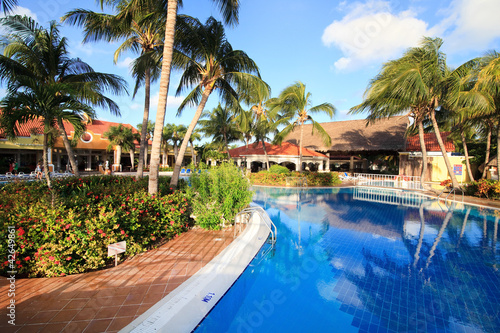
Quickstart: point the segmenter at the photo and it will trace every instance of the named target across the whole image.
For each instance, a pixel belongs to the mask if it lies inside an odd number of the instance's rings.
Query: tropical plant
[[[112,150],[115,145],[116,147],[116,153],[117,155],[116,164],[119,165],[121,164],[121,157],[122,149],[129,152],[131,157],[132,170],[134,166],[134,161],[135,143],[136,137],[130,127],[125,127],[122,123],[117,126],[111,126],[108,131],[104,132],[104,136],[107,137],[110,142],[107,148],[108,151]]]
[[[3,82],[7,82],[7,95],[2,101],[2,110],[1,125],[9,136],[16,136],[16,123],[22,123],[35,119],[43,120],[44,126],[44,163],[45,177],[50,188],[50,181],[47,157],[47,134],[58,124],[74,172],[79,173],[72,148],[65,131],[63,120],[70,122],[78,132],[85,126],[82,122],[84,114],[91,117],[95,114],[92,106],[108,108],[113,114],[119,114],[119,108],[113,101],[105,96],[102,92],[107,91],[118,94],[125,92],[126,82],[118,76],[110,74],[95,72],[89,65],[77,58],[69,58],[69,53],[67,49],[67,39],[60,36],[58,26],[55,22],[51,23],[49,28],[45,29],[37,24],[30,17],[10,16],[1,20],[2,25],[8,29],[8,43],[4,51],[4,55],[0,55],[0,78]]]
[[[183,70],[177,92],[179,96],[185,88],[194,87],[181,104],[178,110],[179,115],[187,105],[197,105],[197,109],[191,122],[180,148],[179,156],[177,157],[171,182],[171,186],[176,186],[179,178],[180,169],[189,139],[202,113],[208,99],[213,91],[218,91],[220,97],[227,107],[236,108],[238,104],[237,91],[243,90],[251,84],[266,84],[261,80],[257,66],[251,58],[244,52],[240,50],[234,50],[226,38],[222,24],[211,16],[204,25],[194,18],[187,24],[178,24],[178,29],[182,30],[183,39],[179,41],[179,50],[175,53],[174,64]]]
[[[159,100],[157,110],[155,130],[153,140],[149,182],[149,193],[153,194],[158,191],[158,170],[160,162],[161,135],[163,128],[167,102],[167,96],[170,79],[170,75],[173,55],[174,39],[174,35],[176,23],[178,2],[177,0],[157,0],[158,6],[164,10],[167,14],[167,19],[165,25],[165,33],[160,82]],[[234,24],[238,23],[238,12],[240,4],[240,0],[212,0],[221,11],[224,19],[225,23]],[[179,170],[177,170],[177,174],[173,173],[177,178],[174,183],[177,184],[178,174]],[[135,4],[140,5],[140,0],[134,0]],[[100,0],[102,5],[105,0]]]
[[[3,11],[5,15],[6,14],[10,13],[13,9],[14,7],[18,5],[18,0],[1,0],[0,3],[0,7]]]
[[[218,143],[223,144],[225,151],[230,159],[228,143],[238,140],[240,136],[235,120],[234,113],[228,106],[223,108],[220,104],[210,112],[204,112],[200,118],[206,118],[199,121],[201,126],[200,130],[204,135],[206,137],[211,137],[213,143]]]
[[[143,164],[144,167],[147,167],[148,163],[148,144],[149,140],[151,140],[154,129],[155,124],[152,121],[148,120],[147,123],[146,134],[146,138],[145,136],[146,143],[144,151]],[[142,123],[137,125],[137,127],[138,131],[142,134],[143,125]],[[142,173],[139,173],[139,169],[137,173],[142,175]],[[138,140],[142,142],[142,139]],[[141,176],[137,177],[140,178],[140,177]],[[140,157],[139,160],[140,162]]]
[[[402,114],[406,114],[415,120],[413,126],[418,128],[423,163],[421,181],[422,186],[424,186],[427,167],[427,155],[424,138],[424,127],[423,123],[426,119],[430,120],[454,187],[459,187],[446,151],[436,119],[436,111],[447,111],[443,106],[446,99],[451,100],[458,94],[459,90],[448,90],[447,80],[451,74],[446,65],[445,56],[440,50],[443,42],[440,38],[432,38],[426,37],[421,41],[421,46],[410,48],[401,58],[387,62],[380,73],[370,82],[370,86],[365,93],[365,100],[360,104],[350,109],[350,113],[357,113],[365,111],[370,111],[367,120],[370,124],[378,119]]]
[[[288,125],[274,138],[278,142],[282,142],[282,140],[298,126],[300,131],[299,148],[299,162],[298,171],[302,171],[303,139],[304,123],[309,121],[312,122],[312,135],[316,130],[325,145],[331,146],[331,138],[321,125],[312,118],[311,114],[325,113],[332,119],[336,111],[335,107],[330,103],[324,103],[311,107],[311,93],[306,92],[306,86],[301,82],[297,82],[287,87],[280,93],[279,97],[268,100],[271,112],[281,111],[281,121]]]
[[[105,1],[116,9],[116,15],[98,13],[82,9],[77,9],[67,13],[61,20],[80,26],[84,26],[84,43],[100,40],[111,42],[126,39],[115,52],[114,61],[116,63],[120,55],[128,51],[133,51],[141,54],[132,64],[132,74],[136,81],[133,98],[144,83],[145,91],[145,98],[141,134],[139,158],[137,173],[138,178],[143,176],[143,170],[147,162],[148,138],[149,129],[150,85],[159,78],[161,67],[161,55],[163,43],[166,13],[158,9],[156,0],[142,0],[141,6],[137,6],[135,10],[129,10],[134,1],[126,0],[118,1]]]

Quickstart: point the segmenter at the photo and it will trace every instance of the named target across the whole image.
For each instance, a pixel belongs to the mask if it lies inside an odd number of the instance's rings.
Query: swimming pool
[[[278,239],[275,247],[262,259],[258,255],[226,294],[198,327],[196,332],[426,332],[500,332],[500,246],[498,242],[499,211],[462,205],[451,208],[441,203],[404,191],[354,188],[334,189],[284,189],[258,188],[253,201],[264,208],[278,228]]]

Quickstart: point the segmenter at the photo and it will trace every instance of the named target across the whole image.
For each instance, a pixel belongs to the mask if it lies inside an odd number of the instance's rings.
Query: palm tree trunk
[[[420,253],[423,242],[424,236],[425,227],[424,208],[423,203],[421,203],[419,209],[419,214],[421,226],[420,229],[419,238],[415,252],[414,257],[413,267],[416,268],[420,257]]]
[[[194,148],[194,144],[193,141],[189,140],[191,141],[189,142],[191,146],[192,156],[193,165],[196,167],[197,166],[197,162]]]
[[[121,155],[122,147],[119,145],[118,144],[116,148],[117,162],[118,167],[121,163]]]
[[[156,194],[158,191],[158,187],[159,165],[160,159],[161,141],[165,115],[170,76],[173,51],[174,38],[176,19],[178,0],[168,0],[164,45],[160,83],[159,99],[158,103],[155,127],[153,137],[149,177],[148,190],[149,194]]]
[[[172,186],[177,186],[178,183],[180,170],[185,153],[189,140],[200,117],[203,111],[207,101],[213,89],[213,86],[207,86],[202,94],[202,98],[193,118],[188,128],[180,148],[179,154],[176,160],[174,169],[170,184]]]
[[[43,136],[43,159],[44,175],[46,179],[47,185],[50,190],[51,187],[51,181],[49,172],[48,157],[48,134],[44,133]]]
[[[486,154],[485,158],[484,167],[482,175],[483,180],[484,179],[486,179],[487,175],[487,165],[489,161],[490,157],[491,142],[491,138],[492,132],[491,125],[488,124],[488,129],[487,140],[486,145],[487,143],[486,150]]]
[[[269,171],[270,167],[269,162],[269,158],[267,153],[267,149],[266,148],[264,139],[262,139],[263,150],[265,155],[266,161],[267,170]]]
[[[427,259],[425,269],[429,269],[428,268],[431,262],[432,257],[435,255],[435,251],[440,241],[453,214],[451,210],[446,213],[446,214],[445,218],[441,227],[437,235],[429,252],[429,255]]]
[[[435,116],[435,110],[431,108],[430,115],[431,121],[434,129],[434,133],[443,156],[449,175],[452,181],[452,184],[454,188],[459,188],[460,186],[454,174],[452,165],[451,164],[448,157],[440,132]]]
[[[427,171],[427,153],[425,143],[424,132],[424,128],[422,119],[419,119],[417,124],[418,124],[419,139],[421,148],[422,156],[422,160],[421,183],[421,187],[425,189],[425,183]]]
[[[225,131],[223,135],[224,137],[224,141],[227,157],[228,155],[228,161],[231,160],[231,156],[229,152],[228,142],[227,139],[227,135]]]
[[[465,158],[466,166],[470,181],[474,181],[474,179],[470,165],[468,151],[465,134],[463,129],[461,126],[460,131],[461,137],[463,144]]]
[[[62,136],[64,145],[72,168],[73,174],[77,177],[79,177],[79,173],[77,164],[74,155],[74,153],[66,133],[63,122],[60,118],[57,119],[58,125],[59,127],[62,132]]]
[[[134,162],[135,164],[134,157],[135,154],[134,150],[131,149],[129,152],[131,161],[131,171],[134,170]]]
[[[299,166],[298,171],[301,172],[302,172],[302,156],[303,138],[303,124],[304,126],[303,122],[300,126],[300,134],[299,151]]]
[[[149,116],[150,100],[150,70],[148,67],[145,72],[145,100],[143,118],[141,131],[140,148],[138,166],[136,177],[138,179],[143,177],[143,173],[145,162],[145,150],[147,152],[147,148],[148,144],[147,135],[148,128],[147,128]]]

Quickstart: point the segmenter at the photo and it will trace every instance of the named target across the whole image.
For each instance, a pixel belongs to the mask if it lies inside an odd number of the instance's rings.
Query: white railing
[[[396,205],[400,206],[415,207],[419,207],[422,201],[427,199],[418,192],[408,191],[395,190],[391,191],[391,190],[369,187],[371,188],[356,187],[354,189],[353,198],[357,200],[382,203]]]
[[[354,176],[356,185],[365,186],[371,186],[393,188],[409,189],[418,190],[423,190],[423,187],[421,185],[419,176],[392,175],[371,174],[355,173]]]
[[[261,219],[270,231],[271,237],[271,243],[274,245],[276,241],[277,233],[277,228],[263,208],[259,206],[253,206],[248,208],[244,209],[238,213],[235,217],[234,238],[236,235],[236,226],[239,222],[240,226],[240,232],[241,230],[241,224],[247,224],[253,213],[258,214]]]

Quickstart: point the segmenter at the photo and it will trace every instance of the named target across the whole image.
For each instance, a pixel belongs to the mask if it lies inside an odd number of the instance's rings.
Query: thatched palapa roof
[[[321,123],[322,126],[332,139],[332,146],[326,147],[318,134],[311,135],[312,129],[312,124],[304,125],[304,131],[303,146],[318,151],[336,151],[343,152],[366,151],[405,151],[405,134],[408,124],[408,116],[398,116],[385,119],[381,119],[372,124],[366,126],[366,119],[358,120],[340,121]],[[299,145],[300,132],[300,128],[298,127],[284,139],[289,142]]]

